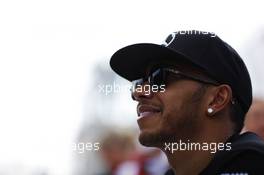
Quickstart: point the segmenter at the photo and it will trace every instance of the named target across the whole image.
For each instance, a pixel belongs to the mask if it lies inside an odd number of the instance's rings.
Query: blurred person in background
[[[250,131],[255,133],[257,134],[264,139],[264,99],[260,98],[255,98],[253,101],[252,105],[250,108],[248,113],[247,113],[245,121],[243,130],[242,132]]]
[[[169,166],[167,158],[165,154],[160,150],[156,148],[148,148],[144,147],[146,148],[141,152],[140,156],[142,161],[141,161],[143,166],[144,166],[145,173],[149,175],[162,175],[166,173],[169,168]]]
[[[132,175],[134,175],[138,170],[137,166],[134,161],[130,160],[132,156],[135,152],[135,145],[133,137],[129,134],[112,132],[110,132],[102,139],[101,144],[101,150],[100,152],[107,166],[107,170],[104,175],[119,175],[121,170],[122,172],[123,170],[124,169],[128,169],[126,170],[131,171]]]
[[[149,148],[141,150],[136,146],[135,141],[135,137],[132,135],[121,131],[120,133],[114,132],[110,132],[102,139],[101,144],[101,149],[100,154],[101,152],[102,157],[105,161],[107,168],[106,172],[101,175],[159,175],[163,174],[167,171],[169,166],[166,158],[164,154],[160,150],[156,149],[151,149]]]

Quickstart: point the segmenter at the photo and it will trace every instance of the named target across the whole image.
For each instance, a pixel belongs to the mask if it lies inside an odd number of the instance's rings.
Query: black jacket
[[[264,175],[264,141],[260,137],[255,134],[251,132],[247,132],[240,135],[235,135],[230,138],[227,142],[231,142],[232,149],[229,151],[218,151],[212,160],[209,164],[199,175]],[[169,170],[165,175],[173,175],[172,170]]]

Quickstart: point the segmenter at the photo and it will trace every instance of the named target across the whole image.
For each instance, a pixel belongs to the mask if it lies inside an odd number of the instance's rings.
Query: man
[[[264,154],[264,144],[257,135],[249,132],[239,135],[243,125],[244,117],[252,102],[252,90],[250,77],[243,61],[233,48],[212,33],[192,30],[193,31],[181,31],[170,34],[162,45],[147,43],[136,44],[125,47],[115,52],[110,61],[110,65],[115,72],[124,78],[132,82],[132,98],[138,102],[137,110],[138,114],[138,124],[140,131],[139,140],[142,145],[160,148],[166,155],[175,175],[227,175],[231,174],[250,175],[263,175],[264,171]]]
[[[252,104],[250,108],[248,113],[247,113],[245,121],[245,125],[243,129],[243,132],[249,131],[253,132],[257,134],[263,139],[264,139],[264,100],[259,98],[255,98],[257,99],[254,99]]]

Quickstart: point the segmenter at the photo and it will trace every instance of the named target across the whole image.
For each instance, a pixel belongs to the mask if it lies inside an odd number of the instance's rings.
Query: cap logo
[[[176,35],[175,31],[174,33],[171,33],[162,44],[163,46],[168,47],[174,40],[176,36]]]

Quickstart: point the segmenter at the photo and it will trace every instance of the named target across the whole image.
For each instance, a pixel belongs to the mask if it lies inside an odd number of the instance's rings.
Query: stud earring
[[[212,108],[208,108],[207,111],[210,115],[213,111],[213,109]]]

